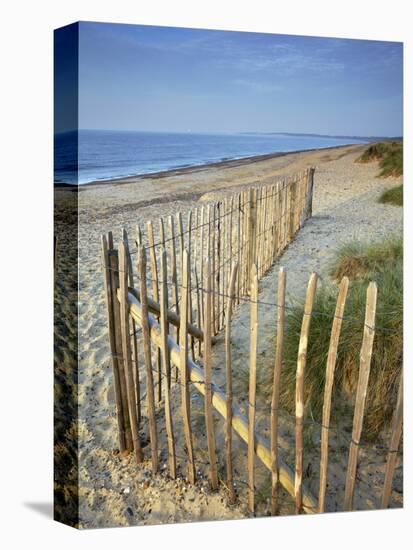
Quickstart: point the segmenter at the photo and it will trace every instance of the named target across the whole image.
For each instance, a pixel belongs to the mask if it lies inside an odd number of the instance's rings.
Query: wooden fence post
[[[300,226],[302,227],[305,221],[312,217],[313,190],[314,182],[314,178],[315,168],[311,167],[308,171],[307,184],[305,202],[303,213],[300,222]]]
[[[188,359],[188,340],[187,336],[188,318],[188,291],[189,269],[189,260],[187,251],[183,250],[182,267],[181,303],[180,316],[180,341],[181,381],[182,411],[185,441],[188,457],[188,480],[193,484],[196,478],[193,449],[192,430],[190,420],[190,403],[189,382]]]
[[[231,342],[231,328],[232,312],[235,301],[235,288],[238,268],[238,264],[234,264],[232,268],[228,292],[226,316],[225,335],[226,380],[226,409],[225,432],[225,448],[226,460],[227,482],[230,502],[234,502],[235,496],[233,482],[232,447],[232,365]]]
[[[166,255],[165,261],[165,265],[166,275],[164,279],[162,276],[162,281],[160,281],[161,287],[164,283],[166,286],[166,298],[165,296],[166,311],[168,311],[169,305],[169,292],[167,279],[168,277],[168,262],[167,258],[168,256],[166,247],[165,236],[165,228],[164,219],[160,217],[159,224],[159,239],[161,247],[162,255],[164,251]],[[171,365],[168,356],[167,366],[167,370],[168,372],[167,377],[167,381],[169,389],[171,388]],[[169,335],[169,323],[167,319],[166,326],[166,334]]]
[[[270,435],[272,491],[271,492],[271,512],[273,516],[278,513],[278,486],[279,482],[278,469],[278,443],[277,439],[278,423],[279,392],[284,340],[285,314],[286,275],[286,273],[282,266],[279,271],[278,282],[277,305],[277,327],[276,348],[271,408],[271,430]]]
[[[383,491],[381,503],[381,508],[388,508],[390,501],[391,492],[394,473],[396,463],[397,453],[399,446],[402,431],[403,419],[403,373],[401,373],[400,377],[397,400],[396,407],[393,415],[392,424],[392,429],[389,449],[388,452]]]
[[[249,392],[248,425],[248,504],[250,512],[254,514],[255,488],[255,477],[254,473],[255,451],[255,414],[256,392],[256,369],[257,355],[258,333],[258,283],[257,268],[254,262],[252,266],[251,275],[250,314],[250,352],[249,375]]]
[[[178,287],[177,267],[176,252],[175,240],[174,225],[174,221],[172,216],[169,216],[168,219],[169,233],[170,247],[170,260],[171,272],[172,294],[172,298],[176,313],[179,315],[180,307],[179,308]],[[176,328],[176,341],[179,342],[179,325]],[[178,379],[178,369],[176,369],[175,381],[179,380]]]
[[[131,360],[130,333],[129,322],[128,287],[128,251],[125,242],[121,242],[119,250],[119,270],[121,302],[120,303],[120,310],[122,338],[122,348],[124,361],[126,385],[127,396],[132,435],[133,446],[137,463],[142,462],[143,456],[140,441],[138,426],[136,402],[135,391],[133,379],[133,370]]]
[[[256,238],[257,216],[257,210],[256,189],[250,187],[249,192],[249,208],[248,231],[248,266],[247,270],[248,284],[248,288],[250,287],[251,283],[252,266],[256,263]]]
[[[371,360],[375,331],[374,325],[375,321],[377,296],[377,286],[375,282],[371,282],[368,287],[367,292],[365,322],[364,327],[363,340],[360,355],[360,366],[354,413],[352,437],[350,444],[346,482],[345,486],[344,507],[344,511],[350,511],[352,507],[356,475],[358,454],[364,416],[364,410],[371,364]]]
[[[205,212],[205,207],[203,206],[201,207],[200,230],[200,242],[199,249],[200,251],[199,256],[198,279],[199,279],[197,285],[200,285],[201,289],[203,289],[204,281],[203,269],[204,259],[204,227],[206,223],[205,220],[206,219]],[[201,318],[203,324],[204,315],[203,304],[203,300],[200,300],[201,312]],[[199,352],[200,354],[201,350],[200,348]]]
[[[131,337],[133,346],[133,359],[134,363],[135,385],[136,395],[137,411],[137,415],[138,427],[140,426],[141,420],[140,386],[140,382],[139,363],[138,354],[137,331],[136,322],[131,318],[132,329],[132,333]],[[127,252],[129,286],[134,288],[133,268],[131,256],[129,249],[128,238],[127,230],[123,227],[122,234],[122,238],[125,243]]]
[[[187,224],[187,236],[188,234],[187,243],[187,249],[189,257],[194,257],[194,265],[196,261],[196,256],[194,253],[192,256],[192,210],[188,211]],[[192,270],[190,266],[188,277],[188,319],[190,324],[194,323],[193,322],[193,312],[192,289]],[[193,336],[191,334],[190,338],[192,359],[196,360],[195,359],[195,341]]]
[[[157,432],[155,411],[154,390],[151,354],[151,341],[149,329],[148,314],[148,303],[146,277],[146,251],[144,246],[139,247],[139,266],[140,288],[140,293],[142,313],[142,317],[141,321],[145,362],[146,372],[146,384],[147,404],[149,420],[149,428],[151,448],[152,470],[155,473],[158,469],[158,455]]]
[[[126,448],[125,433],[124,416],[121,390],[119,374],[118,355],[118,351],[116,347],[116,342],[114,320],[113,306],[114,290],[111,285],[108,244],[106,236],[102,234],[101,241],[103,270],[107,313],[109,337],[114,381],[114,388],[117,416],[119,444],[119,448],[122,453]]]
[[[125,431],[125,440],[126,450],[133,451],[133,446],[130,417],[128,403],[126,380],[126,367],[122,349],[123,349],[122,341],[120,304],[116,294],[117,290],[120,286],[119,269],[119,258],[118,251],[114,250],[113,236],[112,232],[108,232],[109,265],[110,281],[112,292],[112,303],[114,323],[115,341],[117,353],[119,376]]]
[[[213,307],[212,292],[212,282],[211,263],[208,257],[206,263],[206,287],[204,295],[205,304],[204,307],[205,316],[204,329],[204,362],[205,384],[205,397],[204,401],[205,407],[205,418],[207,437],[208,450],[210,466],[210,481],[212,489],[216,490],[218,487],[218,482],[216,458],[215,438],[214,431],[212,405],[212,356],[211,348],[212,326],[211,320]]]
[[[325,512],[325,496],[327,483],[328,461],[329,427],[330,422],[332,393],[339,340],[349,283],[348,277],[343,277],[340,284],[332,328],[328,353],[326,369],[326,374],[322,415],[321,438],[320,478],[319,487],[319,513]]]
[[[155,243],[153,229],[153,225],[151,221],[147,221],[147,232],[149,252],[152,283],[153,300],[159,304],[159,291],[158,272]],[[162,398],[162,369],[160,352],[159,348],[156,348],[155,353],[155,363],[157,367],[158,383],[158,388],[157,397],[159,403]]]
[[[302,487],[303,465],[303,430],[304,408],[304,378],[307,355],[308,341],[313,306],[314,302],[317,283],[317,273],[312,273],[309,282],[306,295],[298,352],[296,380],[296,452],[295,475],[295,501],[297,514],[301,513],[302,507]]]
[[[293,176],[290,181],[290,201],[289,206],[288,229],[288,239],[290,242],[293,238],[295,233],[295,215],[296,209],[296,185],[297,187],[296,181]]]
[[[172,411],[170,396],[170,380],[171,376],[169,350],[167,343],[168,337],[168,323],[167,318],[168,298],[167,275],[167,254],[164,248],[161,255],[161,279],[160,314],[160,324],[162,344],[161,349],[163,375],[165,379],[164,390],[165,396],[164,400],[165,410],[165,416],[168,444],[168,453],[169,471],[171,478],[176,478],[176,466],[175,443],[173,428]]]

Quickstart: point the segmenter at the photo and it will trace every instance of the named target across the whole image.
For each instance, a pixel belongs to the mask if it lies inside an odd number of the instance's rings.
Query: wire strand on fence
[[[333,320],[335,318],[346,322],[358,327],[363,326],[373,331],[379,331],[391,334],[399,334],[401,329],[390,329],[376,324],[373,326],[361,322],[357,318],[348,316],[338,316],[325,312],[313,310],[310,315],[311,317],[320,316]],[[267,307],[282,308],[289,311],[295,312],[297,311],[297,307],[293,305],[287,305],[261,300],[256,301],[256,302],[247,296],[241,295],[235,295],[236,299],[245,303],[256,303],[259,305]],[[213,289],[209,290],[199,285],[191,285],[188,289],[193,291],[197,290],[203,292],[201,293],[216,295],[227,298],[231,297],[230,295],[224,292],[219,292]],[[102,268],[117,272],[122,272],[122,270],[115,269],[107,266]],[[165,280],[165,285],[172,287],[173,283]],[[396,313],[400,313],[396,310],[384,314],[389,315]],[[152,277],[147,277],[146,281],[153,281]],[[164,283],[164,281],[158,280],[159,284]],[[237,322],[243,323],[238,318]],[[181,285],[180,288],[187,289]],[[380,317],[380,312],[376,315]],[[275,322],[273,326],[276,326]]]

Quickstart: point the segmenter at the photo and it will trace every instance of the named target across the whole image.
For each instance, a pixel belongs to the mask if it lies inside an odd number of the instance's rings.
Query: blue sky
[[[79,36],[79,127],[94,129],[211,132],[283,131],[348,135],[402,135],[402,43],[187,29],[92,23],[81,23]]]

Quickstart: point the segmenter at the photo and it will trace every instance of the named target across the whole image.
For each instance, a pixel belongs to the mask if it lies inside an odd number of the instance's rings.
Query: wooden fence
[[[295,469],[290,468],[280,455],[278,442],[279,394],[284,338],[286,274],[281,268],[278,281],[277,308],[277,329],[271,405],[268,411],[271,429],[269,441],[257,432],[255,423],[256,405],[259,286],[258,280],[269,268],[310,214],[314,169],[297,177],[241,192],[224,200],[189,212],[185,229],[180,213],[176,235],[172,218],[168,218],[169,238],[164,235],[165,220],[160,220],[160,241],[155,241],[152,223],[147,223],[147,236],[138,228],[135,250],[130,250],[125,230],[118,248],[114,246],[112,233],[102,236],[102,251],[110,343],[112,356],[120,449],[134,452],[138,464],[144,459],[139,431],[144,420],[141,409],[144,376],[146,408],[152,467],[154,473],[159,470],[159,458],[157,402],[163,405],[167,437],[168,471],[171,478],[176,478],[178,460],[184,458],[189,482],[196,483],[197,464],[191,420],[190,385],[203,395],[209,479],[212,490],[220,485],[217,469],[221,459],[221,450],[217,449],[214,424],[214,411],[218,412],[225,422],[225,460],[226,484],[230,500],[234,500],[232,437],[234,433],[247,444],[247,469],[248,505],[251,512],[255,510],[255,469],[257,457],[271,473],[271,513],[277,514],[280,484],[294,500],[296,513],[324,512],[327,485],[331,399],[341,326],[348,288],[348,279],[344,277],[340,285],[331,333],[327,362],[321,438],[320,483],[318,498],[303,484],[304,376],[306,365],[309,332],[318,277],[313,272],[308,285],[297,358],[295,422]],[[377,287],[373,282],[368,286],[363,339],[360,355],[360,367],[348,461],[343,509],[352,510],[359,449],[374,336]],[[250,302],[250,328],[249,375],[248,417],[244,416],[233,399],[231,337],[232,311],[241,300]],[[382,507],[388,507],[402,426],[402,389],[400,389],[394,418],[382,500]],[[214,337],[225,326],[225,391],[212,379],[212,348]],[[179,403],[186,453],[185,457],[177,456],[175,422],[172,405],[176,399],[179,386],[181,396]],[[144,365],[139,367],[137,334],[139,330]],[[149,248],[149,271],[146,265]],[[177,253],[175,241],[180,243]]]

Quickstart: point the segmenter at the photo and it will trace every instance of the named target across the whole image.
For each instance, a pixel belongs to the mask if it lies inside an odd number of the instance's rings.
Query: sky
[[[368,136],[402,136],[403,49],[401,43],[191,29],[92,23],[85,23],[79,25],[79,128],[95,129],[195,132],[294,132]]]

